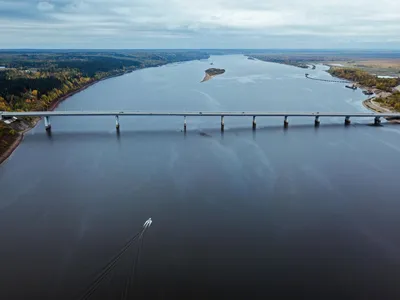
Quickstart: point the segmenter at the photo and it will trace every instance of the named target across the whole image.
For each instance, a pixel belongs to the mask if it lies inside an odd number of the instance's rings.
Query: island
[[[205,71],[205,76],[201,82],[204,82],[209,80],[218,75],[224,74],[225,73],[225,69],[211,68],[210,68]]]

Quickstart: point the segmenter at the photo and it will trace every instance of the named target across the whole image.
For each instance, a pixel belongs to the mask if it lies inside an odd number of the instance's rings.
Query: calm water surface
[[[219,118],[208,117],[188,118],[188,133],[183,135],[183,118],[137,117],[121,117],[121,132],[117,136],[113,117],[76,118],[52,118],[53,133],[48,137],[41,123],[28,134],[10,159],[0,166],[0,299],[76,299],[81,295],[99,272],[150,216],[154,223],[144,236],[129,298],[146,299],[272,298],[276,300],[290,295],[294,299],[396,299],[400,297],[400,187],[398,173],[400,169],[400,127],[388,124],[379,127],[367,126],[373,120],[353,120],[352,126],[344,127],[342,118],[323,118],[320,128],[314,129],[312,119],[290,119],[290,128],[284,131],[282,118],[257,118],[258,131],[251,131],[251,118],[225,118],[225,134],[219,133]],[[279,111],[364,112],[362,92],[345,89],[343,84],[327,83],[304,79],[304,69],[250,60],[242,56],[216,56],[209,59],[143,70],[99,83],[63,102],[58,110],[97,110]],[[140,243],[135,243],[99,287],[93,299],[119,299]],[[210,63],[226,69],[226,73],[205,83],[199,83]],[[313,77],[330,78],[322,65],[315,70],[307,70]]]

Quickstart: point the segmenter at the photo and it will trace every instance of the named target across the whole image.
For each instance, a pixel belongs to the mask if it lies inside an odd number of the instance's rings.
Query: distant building
[[[379,75],[376,77],[381,78],[389,79],[398,78],[397,76],[382,75]]]
[[[18,120],[16,117],[8,118],[4,118],[3,116],[3,121],[4,123],[9,125],[10,124]]]
[[[34,73],[38,71],[39,70],[35,68],[31,68],[31,69],[24,70],[25,73]]]

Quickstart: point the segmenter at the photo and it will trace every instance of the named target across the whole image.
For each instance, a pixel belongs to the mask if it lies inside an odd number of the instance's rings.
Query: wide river
[[[314,128],[313,119],[291,118],[288,130],[283,129],[283,118],[257,118],[257,131],[251,131],[251,117],[225,117],[225,134],[220,134],[218,117],[188,117],[188,132],[183,134],[183,117],[121,117],[121,133],[116,135],[114,117],[56,117],[52,120],[52,135],[46,134],[42,123],[28,133],[16,151],[0,168],[0,299],[75,299],[84,293],[96,277],[130,237],[140,231],[144,222],[151,217],[154,224],[129,249],[94,292],[92,299],[119,299],[133,268],[129,299],[233,299],[280,299],[288,295],[295,299],[399,299],[400,290],[400,127],[385,123],[380,127],[368,126],[373,121],[352,119],[352,125],[345,127],[342,118],[322,118],[320,128]],[[305,79],[304,72],[320,78],[331,78],[323,65],[310,70],[252,60],[236,56],[214,56],[207,60],[174,64],[139,71],[101,82],[63,102],[57,110],[256,111],[287,111],[352,112],[367,111],[362,105],[363,93],[345,88],[341,83],[327,83]],[[226,68],[226,73],[204,83],[199,82],[212,61],[215,67]]]

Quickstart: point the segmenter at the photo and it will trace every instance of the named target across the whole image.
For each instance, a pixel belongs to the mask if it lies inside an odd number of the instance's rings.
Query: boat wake
[[[93,294],[97,291],[103,281],[111,271],[115,268],[117,264],[123,256],[131,247],[135,241],[138,241],[138,245],[135,258],[131,266],[130,273],[127,279],[126,283],[125,288],[122,294],[122,299],[127,299],[131,288],[133,284],[135,277],[137,273],[137,268],[139,263],[140,255],[143,246],[144,236],[145,233],[150,227],[152,223],[152,219],[150,217],[143,225],[142,229],[128,240],[125,244],[120,250],[111,260],[100,272],[79,299],[90,299]]]

